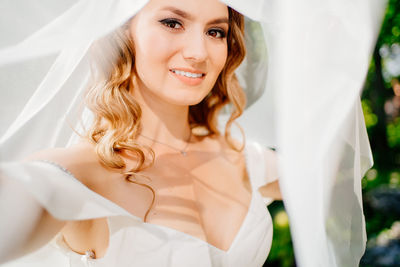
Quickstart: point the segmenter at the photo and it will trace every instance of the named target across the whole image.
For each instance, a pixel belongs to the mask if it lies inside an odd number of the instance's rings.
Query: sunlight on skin
[[[282,196],[280,190],[279,182],[277,181],[273,181],[275,182],[270,183],[259,188],[260,193],[265,197],[274,198],[272,199],[278,200],[282,200]]]

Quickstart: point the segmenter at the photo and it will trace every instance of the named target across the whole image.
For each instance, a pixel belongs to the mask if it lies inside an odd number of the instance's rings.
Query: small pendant
[[[83,261],[86,263],[88,263],[88,261],[92,259],[96,259],[95,254],[93,250],[88,250],[84,253],[86,254],[82,256],[81,259]]]
[[[181,151],[182,156],[186,157],[187,155],[186,151]]]

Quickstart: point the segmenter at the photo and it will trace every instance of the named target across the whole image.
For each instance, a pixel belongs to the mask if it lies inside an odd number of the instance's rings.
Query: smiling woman
[[[29,156],[24,164],[26,168],[56,174],[59,184],[70,180],[79,181],[71,191],[91,189],[85,198],[98,198],[97,203],[125,216],[101,218],[88,217],[78,221],[48,213],[52,208],[44,204],[43,214],[36,225],[35,236],[22,246],[31,249],[58,232],[53,240],[41,252],[13,264],[31,264],[40,255],[52,256],[59,252],[74,262],[77,255],[87,255],[85,259],[99,266],[145,266],[262,266],[267,256],[272,242],[272,221],[255,181],[271,182],[277,178],[277,172],[271,172],[275,164],[260,145],[250,142],[241,144],[230,136],[230,126],[243,113],[246,98],[234,72],[245,57],[244,32],[244,16],[217,0],[177,0],[173,1],[151,0],[128,21],[92,46],[91,58],[92,77],[86,95],[86,104],[93,116],[90,126],[77,143],[67,148],[55,148],[41,151]],[[231,104],[231,114],[222,134],[217,125],[219,112],[226,104]],[[256,166],[250,163],[254,159],[268,163],[268,176],[264,164]],[[45,264],[61,266],[58,261]],[[52,229],[46,229],[48,225],[55,225]],[[279,186],[274,193],[279,196]],[[73,267],[84,263],[78,261]]]
[[[262,266],[268,256],[272,240],[272,221],[266,205],[281,196],[281,186],[290,221],[298,265],[309,267],[357,266],[364,249],[365,233],[361,196],[360,178],[371,163],[370,151],[358,98],[365,73],[382,6],[373,0],[356,1],[338,0],[334,1],[194,0],[42,0],[39,6],[31,0],[15,0],[2,3],[0,55],[0,106],[6,115],[0,122],[5,131],[0,140],[0,261],[7,266],[62,266],[155,266],[160,267]]]

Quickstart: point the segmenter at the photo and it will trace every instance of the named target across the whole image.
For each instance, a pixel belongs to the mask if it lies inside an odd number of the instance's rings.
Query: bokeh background
[[[362,93],[362,106],[374,158],[374,166],[366,174],[362,181],[364,210],[368,240],[366,251],[360,262],[361,267],[400,267],[400,0],[389,0],[381,30],[372,55],[368,73]],[[282,201],[276,201],[268,207],[274,220],[274,238],[270,254],[264,266],[272,266],[289,267],[296,266],[290,233],[289,222]]]

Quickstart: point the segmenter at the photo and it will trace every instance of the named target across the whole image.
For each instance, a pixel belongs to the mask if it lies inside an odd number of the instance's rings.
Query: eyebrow
[[[161,10],[167,10],[172,12],[181,17],[189,20],[193,20],[194,19],[193,16],[186,12],[182,10],[178,9],[174,7],[166,7]],[[224,23],[229,24],[229,19],[225,17],[221,18],[214,19],[208,22],[207,24],[217,24]]]

